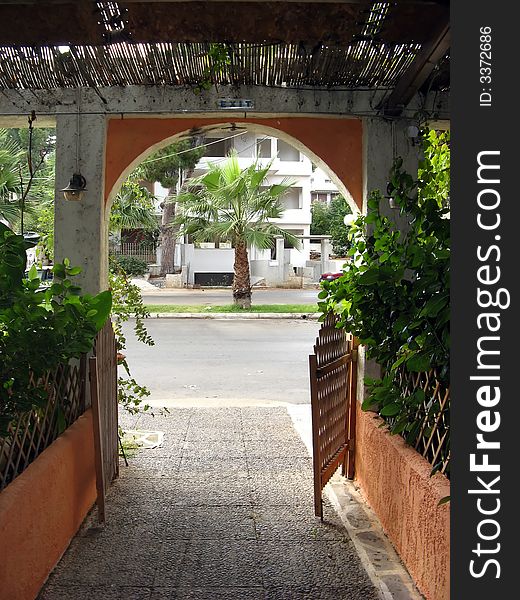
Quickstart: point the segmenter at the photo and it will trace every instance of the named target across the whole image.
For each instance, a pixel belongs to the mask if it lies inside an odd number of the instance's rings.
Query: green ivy
[[[417,181],[402,169],[403,161],[399,157],[392,166],[387,192],[408,222],[409,228],[406,233],[397,229],[393,222],[381,213],[381,203],[389,201],[377,191],[371,194],[368,203],[368,215],[358,218],[350,229],[351,261],[345,266],[344,275],[335,281],[322,283],[319,306],[324,314],[332,310],[340,317],[340,325],[357,336],[366,347],[367,357],[374,359],[386,369],[385,378],[368,382],[370,393],[364,404],[365,409],[377,407],[381,416],[393,419],[395,433],[403,433],[411,439],[414,434],[414,411],[424,398],[420,390],[404,398],[395,380],[396,369],[400,367],[412,372],[425,372],[434,367],[442,383],[449,383],[450,322],[449,298],[450,286],[450,222],[448,217],[449,203],[449,133],[424,132],[424,159],[420,164]]]
[[[120,363],[126,372],[126,376],[118,375],[118,401],[129,413],[134,414],[150,408],[145,402],[143,406],[143,401],[151,394],[147,386],[141,386],[131,375],[130,367],[123,353],[126,347],[126,338],[123,332],[123,326],[130,318],[134,318],[134,334],[139,341],[150,346],[154,345],[154,341],[147,331],[143,320],[151,315],[144,305],[139,287],[131,283],[127,274],[116,262],[112,261],[110,266],[109,275],[110,288],[113,295],[112,318],[118,351],[121,357]]]
[[[5,225],[0,222],[0,437],[5,436],[9,423],[20,414],[36,407],[43,407],[48,399],[43,386],[30,387],[31,374],[36,381],[49,371],[90,350],[96,335],[109,316],[112,300],[110,292],[106,291],[94,296],[81,294],[81,289],[72,283],[72,278],[80,272],[80,268],[71,266],[68,260],[53,266],[54,279],[50,286],[43,289],[34,265],[25,277],[26,261],[26,249],[31,245]]]

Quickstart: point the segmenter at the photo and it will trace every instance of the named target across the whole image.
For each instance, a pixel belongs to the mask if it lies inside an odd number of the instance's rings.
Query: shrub
[[[17,235],[5,225],[0,222],[0,437],[5,436],[9,423],[19,415],[35,407],[43,407],[48,399],[42,385],[29,389],[29,383],[32,375],[35,381],[57,366],[90,350],[96,335],[107,319],[111,309],[111,294],[107,290],[95,296],[81,295],[81,289],[73,284],[71,278],[80,272],[79,267],[71,267],[68,261],[53,266],[53,284],[41,290],[41,283],[35,265],[29,270],[28,278],[24,278],[26,263],[26,248],[30,246],[21,235]]]
[[[332,282],[322,282],[320,309],[325,313],[331,310],[340,316],[340,325],[358,337],[366,347],[367,356],[379,362],[385,370],[383,379],[369,382],[370,395],[363,404],[364,409],[376,407],[381,416],[391,419],[393,433],[403,433],[409,442],[413,440],[417,427],[416,419],[417,407],[424,399],[424,392],[419,389],[404,397],[398,383],[397,368],[414,373],[429,372],[433,367],[441,384],[449,385],[450,313],[449,309],[450,273],[450,221],[447,217],[449,202],[449,134],[438,135],[432,131],[425,136],[424,161],[420,164],[417,181],[402,169],[402,159],[397,159],[392,168],[387,191],[408,221],[410,229],[405,233],[397,229],[391,220],[382,215],[379,204],[384,200],[380,192],[372,193],[368,203],[369,213],[355,221],[350,230],[352,260],[342,277]]]
[[[148,268],[146,261],[133,256],[126,256],[122,255],[115,258],[118,267],[128,275],[133,276],[143,276],[147,272]]]

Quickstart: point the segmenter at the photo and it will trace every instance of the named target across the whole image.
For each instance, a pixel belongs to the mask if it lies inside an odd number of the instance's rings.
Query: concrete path
[[[329,600],[378,600],[384,597],[369,577],[341,521],[327,500],[323,524],[313,516],[311,459],[285,407],[227,407],[223,408],[172,408],[169,415],[126,419],[126,427],[165,431],[162,447],[140,450],[127,467],[122,465],[120,479],[115,482],[108,497],[107,523],[104,528],[97,528],[95,510],[89,517],[40,594],[39,600],[163,600],[175,598],[205,600]]]

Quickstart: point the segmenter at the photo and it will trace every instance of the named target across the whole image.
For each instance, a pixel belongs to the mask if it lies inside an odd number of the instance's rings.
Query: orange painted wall
[[[90,409],[40,455],[33,463],[0,494],[0,600],[34,600],[46,579],[66,549],[96,499],[95,475],[92,424],[92,415]]]
[[[323,160],[342,181],[350,192],[358,207],[362,208],[362,122],[358,119],[319,118],[313,117],[284,118],[255,118],[235,119],[241,123],[252,123],[269,127],[284,132],[298,140]],[[222,118],[139,118],[111,119],[108,125],[105,180],[106,200],[121,174],[133,161],[151,146],[165,139],[195,127],[229,122],[229,119]]]
[[[386,533],[396,549],[420,591],[427,600],[449,600],[450,518],[449,503],[438,506],[439,501],[450,494],[449,480],[442,473],[430,478],[431,465],[397,435],[391,437],[384,428],[379,427],[383,420],[372,412],[362,412],[358,403],[358,412],[356,428],[356,478],[368,502],[377,515]]]

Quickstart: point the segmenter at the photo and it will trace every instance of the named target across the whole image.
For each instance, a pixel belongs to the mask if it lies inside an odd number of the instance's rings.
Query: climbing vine
[[[207,55],[207,62],[203,70],[201,78],[194,89],[195,93],[200,93],[204,90],[208,90],[215,82],[216,77],[223,74],[227,66],[231,64],[231,58],[229,45],[224,43],[210,43]]]
[[[131,283],[129,276],[113,261],[109,273],[109,282],[113,300],[112,311],[112,318],[118,353],[118,363],[123,367],[126,374],[118,376],[118,401],[130,414],[135,414],[143,410],[149,410],[150,406],[143,402],[151,393],[147,387],[139,384],[132,375],[126,357],[123,352],[126,348],[127,341],[123,329],[123,324],[134,318],[133,332],[138,341],[150,346],[154,345],[154,341],[147,331],[143,320],[150,315],[143,303],[139,287]]]
[[[372,193],[368,202],[369,213],[355,220],[349,232],[351,247],[348,253],[351,259],[341,278],[332,282],[324,282],[319,305],[322,312],[334,311],[340,317],[340,325],[357,336],[366,347],[368,357],[374,359],[384,367],[384,378],[368,381],[370,393],[363,405],[363,409],[376,408],[383,417],[392,417],[393,433],[413,433],[415,429],[414,415],[417,407],[424,399],[424,392],[420,389],[404,397],[396,381],[396,371],[400,367],[410,372],[426,372],[435,367],[441,383],[449,383],[450,317],[449,304],[450,266],[449,175],[449,133],[424,132],[424,159],[420,164],[417,180],[403,170],[403,159],[397,159],[391,169],[387,192],[408,222],[409,228],[406,233],[397,229],[393,222],[382,214],[381,203],[388,201],[378,190]]]

